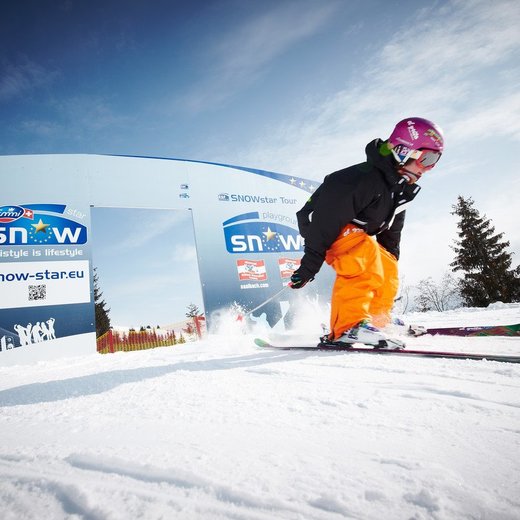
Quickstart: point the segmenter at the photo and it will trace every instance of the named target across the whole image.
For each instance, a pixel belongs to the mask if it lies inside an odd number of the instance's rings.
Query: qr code
[[[46,285],[29,285],[29,301],[42,300],[46,299]]]

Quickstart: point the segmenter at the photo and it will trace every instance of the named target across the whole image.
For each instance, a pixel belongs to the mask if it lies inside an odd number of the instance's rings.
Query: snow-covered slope
[[[149,351],[88,356],[21,367],[0,367],[0,506],[3,519],[39,518],[134,519],[423,519],[516,519],[520,517],[519,479],[520,413],[520,365],[490,362],[321,353],[259,351],[250,337],[217,335],[200,342]],[[520,305],[407,316],[407,320],[433,326],[512,323],[520,321]],[[424,347],[520,353],[520,338],[460,338],[422,337],[411,340]]]

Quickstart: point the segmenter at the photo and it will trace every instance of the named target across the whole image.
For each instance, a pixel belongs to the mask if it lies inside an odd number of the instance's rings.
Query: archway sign
[[[0,365],[26,362],[95,351],[95,332],[91,253],[90,206],[137,208],[190,209],[192,213],[204,305],[210,332],[219,311],[235,302],[245,309],[252,309],[282,289],[299,263],[303,250],[303,239],[298,233],[295,213],[317,187],[317,183],[300,177],[242,167],[196,161],[157,158],[77,154],[73,155],[0,156],[0,172],[3,188],[0,203]],[[286,312],[276,299],[257,312],[272,327],[279,323]]]

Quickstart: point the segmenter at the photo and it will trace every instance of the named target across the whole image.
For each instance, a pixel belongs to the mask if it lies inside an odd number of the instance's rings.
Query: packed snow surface
[[[22,366],[0,368],[0,507],[2,519],[244,519],[520,519],[520,364],[338,353],[259,350],[253,343],[253,335],[219,334],[198,342],[137,352],[85,356]],[[488,325],[520,322],[520,305],[497,305],[487,308],[405,316],[406,321],[433,326]],[[520,354],[520,338],[454,338],[425,336],[408,340],[408,347]]]

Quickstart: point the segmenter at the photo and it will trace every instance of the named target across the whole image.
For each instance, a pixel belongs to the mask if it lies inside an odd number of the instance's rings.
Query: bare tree
[[[440,283],[435,283],[431,277],[421,280],[416,287],[419,293],[415,298],[415,302],[418,311],[425,312],[430,310],[443,311],[457,307],[461,301],[457,280],[451,273],[447,272],[444,275]]]
[[[410,293],[412,288],[411,286],[405,283],[405,277],[403,276],[400,281],[400,288],[398,296],[395,301],[394,310],[400,314],[404,314],[408,311],[411,304],[411,297]]]

